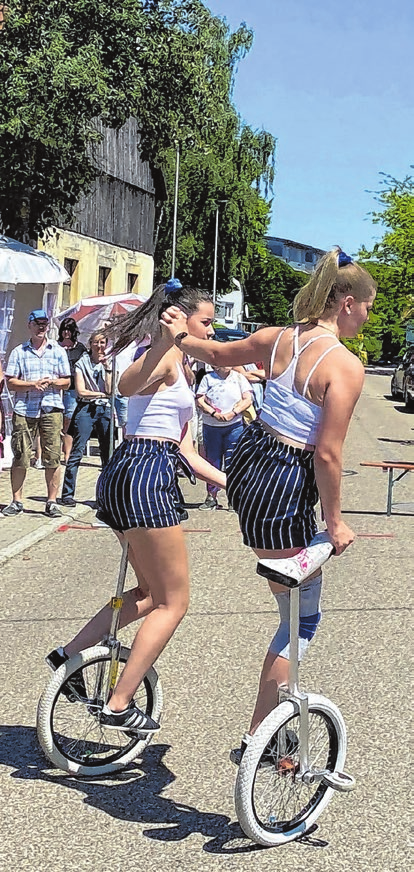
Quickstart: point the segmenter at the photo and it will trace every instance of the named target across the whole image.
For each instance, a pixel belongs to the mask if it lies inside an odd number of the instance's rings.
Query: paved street
[[[329,696],[342,710],[348,730],[347,768],[357,779],[357,789],[349,796],[336,796],[319,820],[318,830],[307,840],[276,849],[260,849],[243,837],[236,820],[232,792],[235,773],[227,755],[248,725],[262,659],[277,625],[274,605],[264,581],[255,575],[255,558],[241,543],[236,516],[224,510],[204,514],[195,508],[204,497],[203,487],[185,485],[186,500],[193,506],[185,526],[191,559],[192,597],[189,613],[158,663],[166,699],[161,732],[134,766],[117,777],[96,781],[76,781],[51,768],[37,746],[35,731],[36,704],[49,673],[42,658],[53,646],[65,642],[113,591],[120,549],[109,529],[86,527],[95,518],[88,507],[78,521],[81,527],[60,532],[49,526],[35,544],[6,561],[8,546],[30,532],[25,517],[0,521],[1,600],[3,697],[2,706],[0,788],[3,813],[0,825],[0,869],[63,872],[119,872],[129,870],[273,872],[399,872],[408,866],[408,779],[409,695],[408,660],[410,642],[408,596],[414,561],[414,476],[410,474],[396,486],[394,498],[401,504],[390,518],[385,516],[387,477],[380,470],[359,467],[362,460],[414,460],[414,416],[389,397],[389,377],[369,373],[346,447],[343,486],[345,517],[359,535],[354,547],[326,567],[323,604],[324,618],[301,673],[303,686]],[[83,499],[93,499],[93,479],[84,482]],[[3,503],[9,500],[7,478],[4,473],[0,494]],[[29,494],[44,493],[31,476]]]

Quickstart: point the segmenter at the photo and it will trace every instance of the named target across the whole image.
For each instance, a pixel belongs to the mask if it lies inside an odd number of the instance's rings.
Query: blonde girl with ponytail
[[[354,541],[354,534],[341,516],[341,486],[343,445],[354,409],[363,387],[364,371],[362,364],[339,340],[356,336],[367,320],[375,298],[376,286],[370,274],[338,247],[322,257],[309,281],[297,294],[293,308],[294,323],[289,326],[264,328],[245,339],[230,343],[200,342],[186,330],[186,314],[174,305],[161,314],[161,322],[183,351],[214,367],[232,367],[263,359],[267,378],[264,402],[259,418],[245,429],[234,451],[227,475],[227,493],[230,504],[238,514],[244,541],[260,559],[292,557],[309,544],[317,531],[315,505],[320,499],[324,522],[338,556]],[[273,582],[268,583],[279,604],[281,623],[271,644],[263,666],[258,697],[249,732],[244,736],[244,744],[274,706],[275,688],[287,683],[289,662],[288,609],[286,589]],[[321,575],[319,571],[301,592],[300,619],[300,650],[304,653],[320,619]]]

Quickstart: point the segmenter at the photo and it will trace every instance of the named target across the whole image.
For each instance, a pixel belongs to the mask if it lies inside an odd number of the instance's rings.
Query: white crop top
[[[180,443],[185,425],[192,418],[195,408],[194,397],[188,385],[182,370],[177,360],[178,377],[173,385],[165,387],[162,391],[149,395],[135,394],[129,398],[126,434],[131,436],[159,438]]]
[[[317,367],[328,353],[339,346],[339,342],[330,345],[320,356],[312,367],[305,381],[302,394],[297,391],[294,384],[299,357],[308,346],[320,339],[332,339],[332,335],[324,334],[313,337],[306,342],[303,347],[299,350],[299,325],[294,328],[293,344],[294,350],[292,359],[287,368],[276,378],[267,380],[262,409],[260,415],[261,420],[282,435],[304,444],[315,445],[322,414],[322,408],[305,397],[310,380]],[[273,349],[270,364],[270,372],[272,372],[277,349],[283,330],[278,335]]]

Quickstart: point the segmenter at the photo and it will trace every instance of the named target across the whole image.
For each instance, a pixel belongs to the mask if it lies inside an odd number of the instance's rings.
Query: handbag
[[[256,411],[252,402],[242,413],[241,412],[244,425],[247,426],[254,421],[257,417]],[[240,373],[237,373],[240,387],[241,389]]]
[[[257,415],[254,407],[252,403],[248,408],[243,411],[242,414],[243,421],[245,426],[247,426],[255,420],[257,416]]]

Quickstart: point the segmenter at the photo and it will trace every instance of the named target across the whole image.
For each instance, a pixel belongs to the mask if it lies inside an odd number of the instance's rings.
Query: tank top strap
[[[323,360],[331,351],[340,346],[340,342],[336,342],[336,343],[332,345],[323,352],[319,357],[312,367],[305,381],[304,387],[302,392],[302,396],[305,397],[308,387],[311,378],[315,371],[319,365]],[[306,344],[310,344],[311,340]],[[315,338],[320,338],[319,336]]]
[[[273,367],[276,354],[278,345],[281,337],[284,332],[286,331],[287,327],[284,327],[280,332],[278,336],[275,341],[272,351],[270,361],[270,368],[269,370],[270,374],[270,378],[271,376],[273,371]]]

